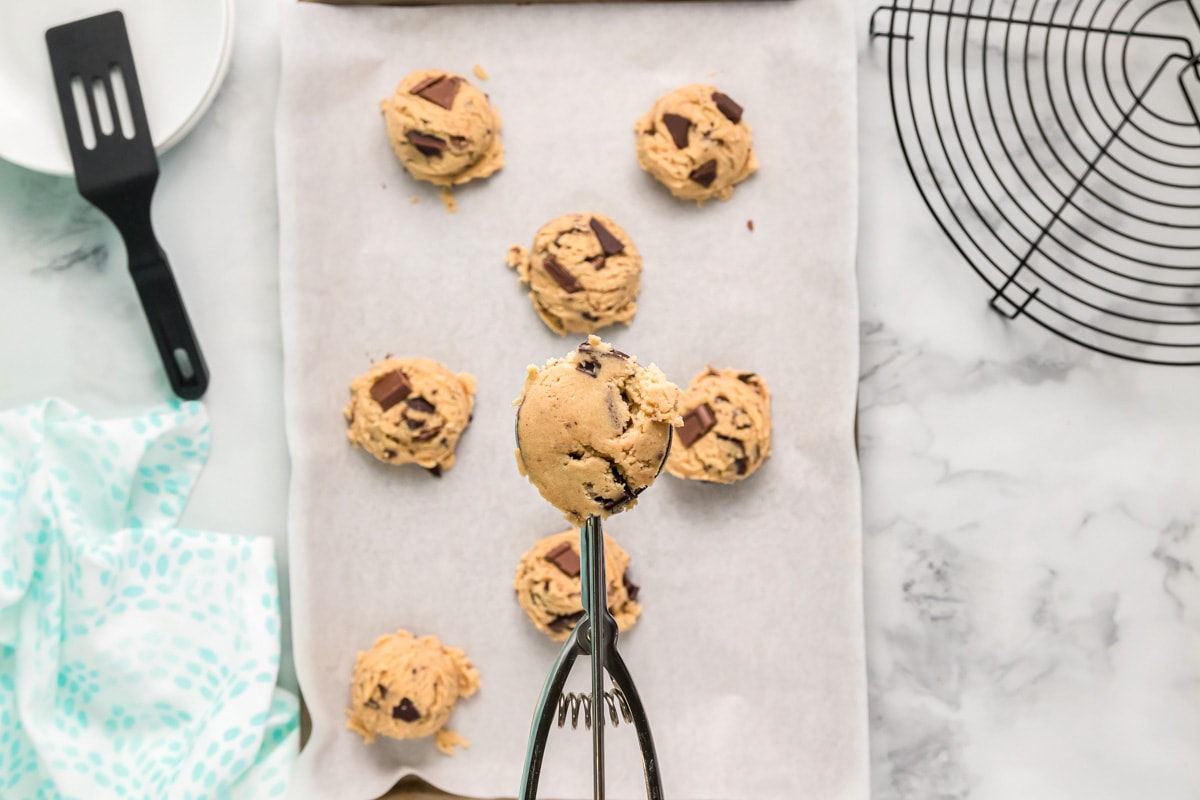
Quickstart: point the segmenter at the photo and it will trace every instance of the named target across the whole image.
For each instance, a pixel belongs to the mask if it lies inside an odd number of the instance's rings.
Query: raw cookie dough
[[[681,424],[676,408],[680,390],[655,366],[641,367],[635,358],[616,350],[593,335],[565,358],[549,360],[542,369],[530,366],[517,414],[518,468],[573,525],[581,525],[590,514],[606,517],[635,506],[638,496],[654,482],[663,465],[670,442],[672,425]]]
[[[460,698],[474,694],[480,687],[479,675],[462,649],[444,646],[435,636],[418,637],[401,629],[397,633],[380,636],[368,651],[358,653],[351,685],[351,705],[347,712],[347,727],[361,735],[366,743],[373,743],[377,734],[400,739],[413,739],[434,735],[436,747],[451,756],[455,746],[468,747],[470,742],[444,727]]]
[[[758,169],[758,162],[752,150],[751,130],[742,118],[742,107],[714,87],[703,84],[693,84],[675,90],[658,99],[648,113],[639,118],[635,126],[637,154],[639,165],[667,187],[675,197],[703,202],[714,197],[727,201],[732,195],[734,186]]]
[[[455,449],[460,436],[471,420],[476,383],[473,377],[465,373],[453,374],[438,362],[423,358],[387,358],[373,366],[350,384],[351,400],[344,410],[349,440],[383,461],[394,464],[416,463],[437,475],[455,464]]]
[[[501,119],[485,94],[462,77],[440,70],[421,70],[410,74],[402,80],[391,98],[381,101],[388,134],[397,157],[414,178],[442,186],[458,185],[493,174],[504,165],[504,148],[500,137]]]
[[[677,431],[666,469],[675,477],[728,484],[741,480],[753,474],[770,454],[771,435],[770,394],[763,378],[755,373],[729,369],[719,370],[709,367],[689,384],[680,401],[684,424]]]
[[[536,233],[531,252],[515,244],[509,250],[505,261],[517,270],[520,282],[530,285],[530,295],[535,311],[555,333],[590,333],[618,322],[628,324],[636,312],[636,298],[640,289],[641,257],[626,232],[608,217],[600,214],[569,214],[552,219]]]
[[[572,529],[541,540],[523,556],[517,570],[514,585],[520,605],[536,627],[556,641],[564,641],[582,616],[579,540],[579,530]],[[635,623],[642,610],[636,600],[639,589],[627,576],[629,556],[605,533],[605,563],[608,605],[620,631],[626,631]]]

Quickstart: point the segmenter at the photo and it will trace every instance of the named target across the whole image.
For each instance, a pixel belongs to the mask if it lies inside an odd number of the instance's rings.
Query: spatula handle
[[[163,364],[175,394],[181,398],[190,400],[199,399],[206,391],[209,378],[208,370],[176,282],[165,255],[157,247],[158,253],[135,263],[131,260],[130,269]]]

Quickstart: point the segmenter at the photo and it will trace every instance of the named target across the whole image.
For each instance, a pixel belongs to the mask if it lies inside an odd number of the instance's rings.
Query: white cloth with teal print
[[[280,657],[280,619],[275,565],[271,540],[182,530],[175,527],[208,453],[208,422],[201,404],[174,402],[134,419],[94,420],[61,401],[52,399],[0,414],[0,797],[21,800],[38,798],[134,799],[265,798],[282,795],[298,745],[298,710],[294,696],[275,687]]]

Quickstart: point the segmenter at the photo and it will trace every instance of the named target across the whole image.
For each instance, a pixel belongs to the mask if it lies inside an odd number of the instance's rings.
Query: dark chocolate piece
[[[406,722],[413,722],[421,718],[421,714],[409,698],[405,697],[400,700],[400,703],[392,709],[392,717]]]
[[[741,476],[746,474],[748,467],[748,459],[744,456],[736,459],[734,463],[735,465],[737,475]]]
[[[557,616],[551,620],[548,626],[551,630],[557,633],[574,628],[577,623],[583,618],[585,612],[582,611],[571,614]]]
[[[412,90],[412,94],[419,96],[445,109],[450,110],[460,87],[460,79],[444,75],[431,83],[424,81]]]
[[[574,276],[561,265],[553,255],[548,253],[543,257],[543,265],[545,270],[567,293],[572,294],[583,290],[583,288]]]
[[[446,142],[437,137],[411,130],[406,132],[406,137],[410,142],[418,151],[427,156],[432,157],[440,156],[442,151],[446,150],[447,146]]]
[[[431,468],[427,468],[427,472],[436,478],[442,478],[442,469],[440,465],[436,465]]]
[[[389,449],[385,449],[383,452],[384,457],[389,460],[396,457],[397,453],[396,451]]]
[[[426,413],[433,413],[436,407],[421,397],[406,399],[406,405],[415,411]]]
[[[458,136],[454,136],[450,138],[450,145],[454,150],[459,151],[466,149],[469,145],[469,141],[466,137]]]
[[[380,707],[379,703],[373,699],[368,699],[364,704],[365,707],[378,710]]]
[[[601,248],[605,256],[610,256],[618,254],[624,250],[625,245],[614,235],[596,218],[592,217],[589,221],[589,225],[595,234],[601,246]]]
[[[704,403],[684,415],[682,427],[676,429],[676,434],[685,448],[689,448],[700,438],[712,430],[716,423],[716,419],[710,406]]]
[[[388,691],[387,687],[382,684],[378,684],[377,687],[379,691],[381,698],[386,698]]]
[[[753,232],[754,230],[754,225],[753,220],[747,220],[746,225],[748,231]]]
[[[627,575],[622,575],[622,581],[630,601],[636,601],[640,591],[640,587],[632,582]]]
[[[711,97],[716,104],[719,111],[728,119],[735,124],[739,123],[742,117],[743,111],[743,107],[738,104],[728,96],[719,92],[714,92]]]
[[[437,427],[424,432],[413,438],[415,442],[424,442],[429,441],[437,437],[441,432],[441,427]]]
[[[445,73],[440,75],[433,75],[420,82],[409,90],[409,93],[416,96],[430,86],[444,79],[446,77]]]
[[[585,260],[589,263],[592,264],[594,269],[598,271],[606,267],[606,257],[602,255],[598,255]]]
[[[594,378],[596,378],[600,367],[599,361],[589,359],[584,361],[579,362],[576,366],[577,370]]]
[[[689,138],[689,130],[691,126],[691,120],[677,114],[665,113],[662,119],[672,138],[677,149],[683,149],[688,146]]]
[[[381,377],[375,382],[370,391],[371,397],[386,411],[408,397],[412,389],[411,384],[404,373],[398,369]]]
[[[410,430],[416,430],[422,428],[426,422],[424,420],[406,419],[405,422],[407,426]]]
[[[698,184],[706,188],[711,186],[717,175],[717,163],[715,159],[711,159],[696,167],[689,175],[689,179]]]
[[[598,320],[599,318],[587,311],[580,311],[580,316],[584,319],[593,322]]]
[[[545,560],[553,564],[568,577],[574,578],[580,575],[580,557],[572,548],[570,543],[564,542],[544,556]]]

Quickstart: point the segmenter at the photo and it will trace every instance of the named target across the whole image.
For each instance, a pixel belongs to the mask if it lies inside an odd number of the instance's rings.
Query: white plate
[[[113,10],[124,13],[147,116],[156,148],[160,154],[184,138],[210,105],[225,74],[232,50],[233,0],[57,0],[0,0],[0,158],[43,173],[71,174],[73,169],[59,110],[44,37],[46,28]]]

